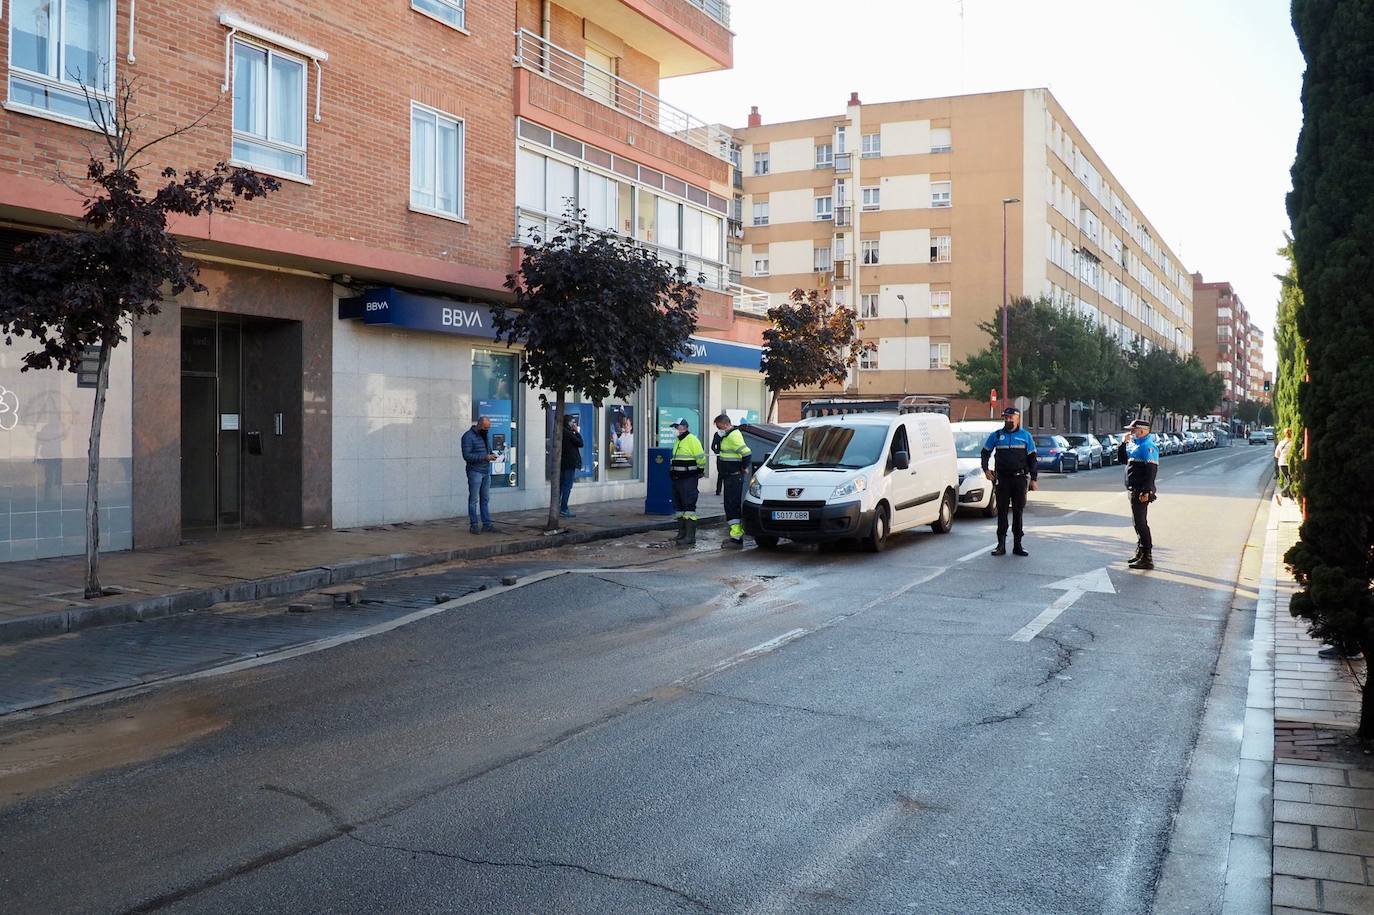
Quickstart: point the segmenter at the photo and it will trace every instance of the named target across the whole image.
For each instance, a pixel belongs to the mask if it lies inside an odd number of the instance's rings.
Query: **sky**
[[[1208,281],[1229,280],[1266,336],[1266,367],[1274,366],[1273,323],[1283,261],[1276,253],[1290,224],[1284,206],[1301,118],[1300,95],[1304,65],[1290,23],[1287,0],[731,0],[735,67],[729,71],[672,79],[661,84],[664,98],[703,120],[743,127],[750,105],[758,105],[765,123],[842,113],[848,94],[856,90],[865,103],[1043,86],[1049,88],[1111,171],[1190,271],[1201,272]]]

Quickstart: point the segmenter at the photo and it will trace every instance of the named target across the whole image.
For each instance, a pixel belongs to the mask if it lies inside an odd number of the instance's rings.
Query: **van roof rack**
[[[867,400],[840,398],[810,401],[802,404],[801,415],[805,418],[863,413],[894,412],[901,414],[918,413],[940,413],[948,417],[950,413],[950,404],[947,398],[936,396],[910,395],[897,399]]]

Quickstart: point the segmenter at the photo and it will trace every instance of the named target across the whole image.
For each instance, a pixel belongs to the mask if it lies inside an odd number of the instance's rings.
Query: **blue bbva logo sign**
[[[484,306],[410,293],[390,286],[369,291],[366,295],[341,300],[339,306],[340,319],[361,320],[366,324],[387,325],[434,332],[479,337],[489,337],[491,332],[490,311]]]

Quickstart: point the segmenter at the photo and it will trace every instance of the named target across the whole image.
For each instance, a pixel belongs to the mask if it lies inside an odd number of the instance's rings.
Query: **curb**
[[[487,559],[551,548],[599,541],[672,528],[675,522],[665,520],[503,542],[486,546],[466,547],[429,553],[401,553],[357,559],[276,576],[208,588],[183,590],[92,607],[77,607],[0,622],[0,644],[8,644],[67,633],[97,626],[144,621],[204,609],[219,603],[247,601],[298,594],[333,585],[460,560]],[[701,515],[703,524],[723,521],[724,515]]]

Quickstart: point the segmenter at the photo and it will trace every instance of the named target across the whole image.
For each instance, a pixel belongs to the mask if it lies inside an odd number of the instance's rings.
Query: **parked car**
[[[753,471],[763,465],[781,440],[785,437],[791,426],[790,424],[752,423],[743,423],[739,427],[746,444],[750,449],[750,460]]]
[[[802,542],[860,541],[872,552],[882,551],[892,533],[928,524],[936,533],[949,533],[954,523],[959,488],[956,451],[948,417],[941,413],[870,412],[806,418],[795,425],[749,482],[743,506],[744,528],[762,549],[775,548],[781,538]]]
[[[1179,451],[1177,443],[1168,433],[1160,432],[1156,434],[1156,439],[1161,456],[1168,456],[1177,454]]]
[[[1275,442],[1275,429],[1272,427],[1266,427],[1264,430],[1267,442]]]
[[[1064,436],[1078,454],[1080,465],[1084,470],[1103,467],[1105,461],[1102,445],[1095,436],[1088,434],[1071,434]]]
[[[1036,446],[1037,462],[1037,469],[1060,473],[1076,473],[1079,466],[1077,453],[1063,436],[1049,434],[1033,435]]]
[[[1202,450],[1202,442],[1197,433],[1190,431],[1184,431],[1182,434],[1186,451],[1190,453]]]
[[[1124,440],[1124,434],[1120,433],[1110,433],[1098,437],[1103,447],[1104,464],[1113,465],[1119,463],[1119,456],[1118,451],[1119,447]]]
[[[1170,432],[1166,434],[1174,441],[1176,454],[1183,454],[1188,452],[1187,444],[1182,434],[1178,432]]]
[[[1268,437],[1263,429],[1252,429],[1248,436],[1248,443],[1251,445],[1263,445],[1268,443]]]
[[[991,482],[984,477],[981,467],[981,453],[989,435],[1004,425],[998,421],[985,420],[951,423],[951,429],[954,436],[959,482],[958,508],[973,511],[980,511],[986,518],[996,514],[995,496]]]

